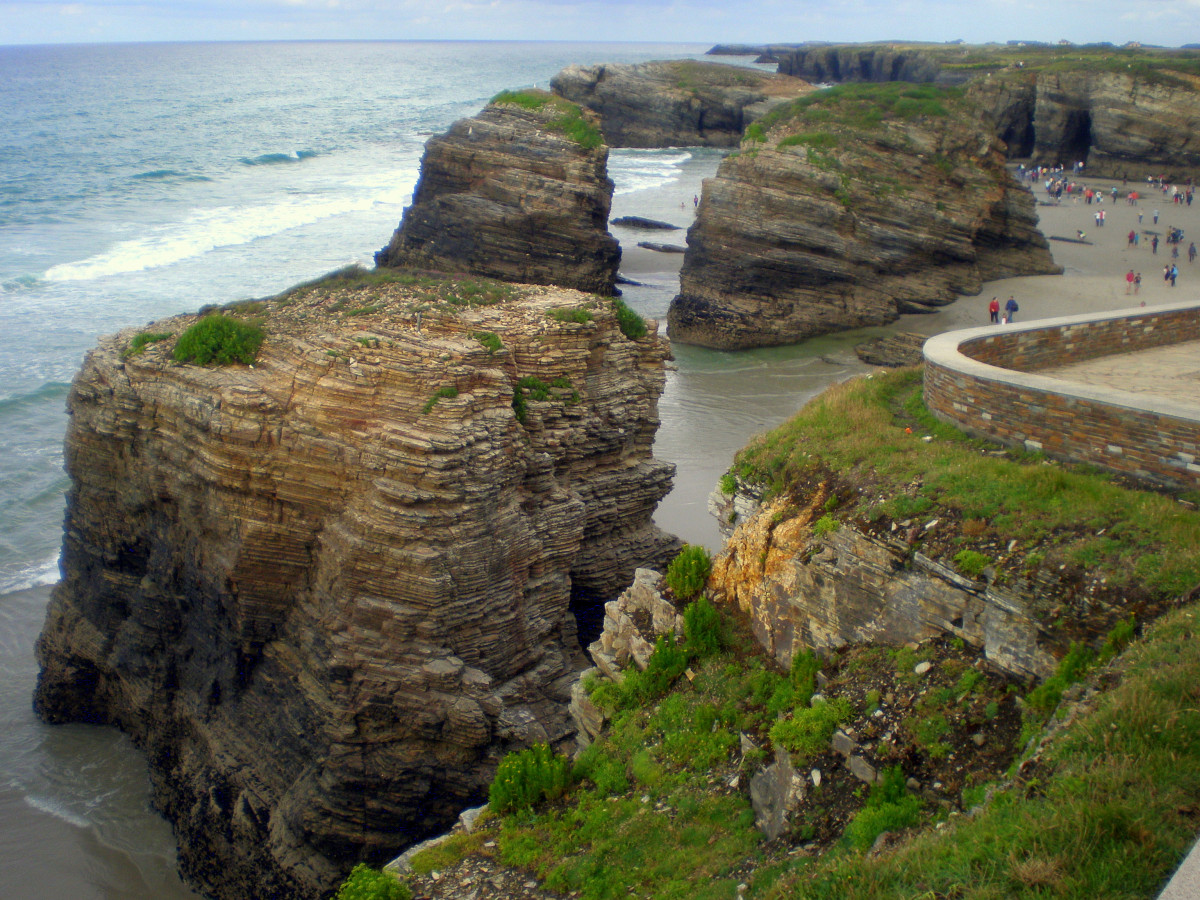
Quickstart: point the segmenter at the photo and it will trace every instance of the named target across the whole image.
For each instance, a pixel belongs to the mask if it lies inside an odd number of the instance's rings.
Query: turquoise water
[[[267,295],[352,262],[368,264],[398,223],[416,181],[424,142],[505,88],[541,85],[565,65],[700,56],[706,46],[670,44],[249,43],[0,48],[0,291],[0,601],[0,897],[10,900],[190,897],[175,873],[171,831],[152,811],[144,761],[114,729],[44,726],[29,710],[36,672],[32,649],[57,569],[65,487],[61,452],[68,384],[97,336],[207,304]],[[716,526],[704,511],[704,497],[749,435],[782,419],[826,384],[855,370],[842,338],[797,348],[726,354],[680,347],[660,408],[663,423],[655,453],[680,465],[676,489],[659,510],[660,524],[692,541],[717,546]],[[613,151],[614,215],[637,214],[689,224],[693,198],[720,160],[715,150]],[[626,252],[630,275],[645,283],[625,296],[642,313],[663,317],[676,288],[678,259]]]

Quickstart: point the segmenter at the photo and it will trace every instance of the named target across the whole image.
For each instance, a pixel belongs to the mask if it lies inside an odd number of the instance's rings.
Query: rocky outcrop
[[[856,357],[869,365],[893,368],[918,365],[922,362],[922,348],[928,336],[911,332],[902,332],[888,336],[876,338],[855,346]]]
[[[1200,138],[1190,124],[1200,117],[1200,78],[1180,73],[1162,73],[1151,76],[1106,71],[1066,70],[1011,72],[975,82],[970,92],[995,119],[1000,137],[1008,143],[1010,157],[1031,158],[1043,164],[1072,166],[1077,161],[1085,161],[1087,174],[1124,178],[1165,175],[1173,181],[1193,176],[1200,167]]]
[[[793,655],[805,648],[825,652],[860,643],[903,644],[940,636],[954,637],[981,650],[989,663],[999,670],[1025,679],[1047,677],[1066,648],[1063,636],[1050,634],[1043,621],[1045,586],[1029,580],[1006,584],[968,578],[912,549],[911,523],[885,534],[871,534],[845,523],[831,531],[812,527],[823,514],[826,495],[817,490],[799,508],[786,498],[767,503],[739,524],[715,564],[709,587],[716,597],[737,605],[750,619],[757,640],[784,665],[789,665]],[[917,525],[918,535],[929,524]]]
[[[570,685],[585,664],[570,606],[574,599],[615,596],[641,564],[661,565],[679,546],[651,523],[652,510],[671,485],[673,468],[650,457],[668,348],[655,334],[633,341],[620,332],[610,302],[561,289],[419,279],[412,287],[378,283],[387,273],[338,279],[241,310],[265,318],[267,337],[254,367],[204,368],[172,362],[169,339],[130,355],[131,331],[101,340],[72,385],[66,459],[71,480],[60,583],[38,642],[37,710],[45,720],[114,723],[148,753],[157,802],[176,827],[184,872],[216,897],[324,897],[359,859],[379,863],[445,826],[483,794],[502,753],[538,741],[565,742],[574,736],[567,712]],[[154,331],[176,334],[195,320],[187,316],[155,323]]]
[[[779,61],[779,73],[804,79],[816,83],[867,82],[928,82],[961,83],[966,80],[966,75],[944,71],[935,55],[914,46],[880,45],[837,45],[802,47],[791,50],[780,50],[773,54]]]
[[[618,242],[607,231],[613,185],[606,172],[607,154],[588,112],[540,91],[500,96],[475,117],[456,122],[447,133],[428,140],[414,197],[388,246],[375,255],[376,265],[468,273],[516,282],[562,286],[611,295],[621,257]]]
[[[669,330],[673,340],[725,350],[790,343],[827,332],[892,322],[901,313],[925,310],[952,302],[960,294],[978,292],[983,281],[1013,275],[1058,272],[1037,226],[1033,196],[1006,172],[1002,149],[969,105],[947,92],[942,101],[912,100],[915,104],[931,103],[933,114],[887,117],[905,98],[894,90],[880,101],[840,100],[836,89],[813,102],[802,101],[760,141],[746,139],[740,153],[723,161],[716,177],[706,181],[697,219],[689,231],[679,293],[669,308]]]
[[[607,143],[614,147],[644,148],[678,146],[736,147],[747,124],[777,105],[812,90],[812,86],[800,80],[737,66],[683,60],[626,65],[569,66],[550,81],[553,92],[596,113]]]

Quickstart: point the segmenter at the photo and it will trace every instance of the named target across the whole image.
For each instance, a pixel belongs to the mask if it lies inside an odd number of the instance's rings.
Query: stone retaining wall
[[[1083,462],[1159,484],[1184,489],[1200,488],[1200,405],[1098,386],[1078,384],[1036,374],[1038,370],[1118,353],[1129,352],[1200,339],[1200,304],[1194,302],[1043,320],[1032,323],[976,328],[935,336],[925,343],[925,403],[938,418],[974,435],[1077,462]]]

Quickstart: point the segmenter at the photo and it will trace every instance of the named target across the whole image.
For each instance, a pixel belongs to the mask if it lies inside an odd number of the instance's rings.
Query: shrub
[[[390,874],[371,868],[365,864],[361,863],[355,866],[336,894],[334,900],[411,900],[411,892],[408,887]]]
[[[738,485],[736,477],[732,473],[728,472],[721,476],[719,483],[719,488],[721,492],[727,495],[732,495],[736,493]]]
[[[471,335],[475,339],[486,349],[493,354],[501,350],[504,347],[502,341],[498,335],[492,332],[476,332]]]
[[[724,623],[720,613],[716,608],[705,596],[701,595],[685,609],[683,616],[685,637],[688,652],[695,657],[702,657],[716,654],[723,648],[726,642]]]
[[[871,847],[880,834],[890,831],[896,831],[916,825],[920,816],[921,800],[907,791],[905,776],[899,766],[894,766],[881,773],[880,780],[875,783],[865,807],[858,812],[845,830],[849,842],[858,849],[865,850]]]
[[[180,337],[174,350],[174,358],[181,362],[190,362],[203,366],[212,363],[219,365],[230,365],[235,363],[252,364],[265,337],[262,327],[221,315],[216,314],[206,316],[187,329]]]
[[[613,306],[619,328],[626,337],[635,340],[642,338],[647,334],[647,327],[644,319],[619,298],[613,298]]]
[[[990,563],[991,559],[985,555],[969,549],[965,549],[958,552],[954,557],[954,562],[959,571],[971,578],[978,578]]]
[[[813,534],[819,536],[823,536],[837,531],[839,527],[839,523],[828,514],[824,514],[813,524]]]
[[[771,741],[807,759],[827,750],[834,731],[840,722],[848,718],[851,713],[848,701],[842,698],[831,701],[818,701],[810,707],[795,710],[792,718],[777,721],[770,731]]]
[[[803,707],[808,706],[816,688],[816,675],[821,667],[821,659],[812,650],[805,650],[793,655],[790,670],[790,680],[796,695],[796,705]]]
[[[697,595],[703,589],[711,571],[711,562],[708,552],[704,547],[697,545],[685,544],[681,551],[669,565],[665,577],[665,582],[679,600],[687,601]]]
[[[522,751],[509,753],[500,764],[489,790],[489,804],[492,810],[499,813],[511,810],[530,807],[544,799],[554,799],[561,795],[570,784],[571,764],[565,756],[553,752],[547,744],[540,743]]]

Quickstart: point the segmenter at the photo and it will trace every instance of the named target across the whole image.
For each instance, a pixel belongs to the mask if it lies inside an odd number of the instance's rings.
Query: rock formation
[[[797,79],[736,66],[685,60],[625,65],[568,66],[550,81],[553,92],[598,114],[605,139],[610,146],[641,148],[680,146],[738,146],[744,127],[776,105],[813,90],[811,85]]]
[[[455,123],[447,133],[428,140],[413,201],[387,247],[375,255],[378,266],[463,272],[515,282],[562,286],[611,295],[620,259],[620,246],[607,230],[613,185],[606,172],[607,153],[589,113],[541,91],[499,95],[478,116]]]
[[[1200,79],[1180,73],[1132,74],[1122,72],[1066,69],[1045,71],[1011,71],[974,82],[970,93],[995,119],[999,136],[1008,143],[1009,156],[1068,166],[1084,160],[1088,175],[1128,178],[1165,175],[1172,180],[1182,180],[1200,171],[1200,138],[1189,124],[1200,118]]]
[[[1112,47],[995,46],[894,44],[849,44],[775,49],[779,72],[816,82],[929,82],[970,85],[971,94],[994,120],[996,133],[1006,144],[1009,158],[1032,159],[1041,164],[1070,166],[1084,160],[1087,174],[1124,178],[1165,175],[1173,181],[1193,177],[1200,166],[1200,143],[1191,124],[1200,112],[1200,85],[1189,54],[1175,50],[1147,49],[1114,51]]]
[[[239,310],[265,319],[267,338],[253,367],[204,368],[172,362],[169,339],[132,353],[132,331],[100,340],[72,385],[66,455],[71,480],[60,583],[38,642],[37,710],[46,720],[115,723],[148,754],[158,804],[176,827],[183,871],[216,897],[324,897],[360,858],[377,864],[443,827],[485,792],[498,759],[509,749],[572,737],[567,707],[571,682],[585,665],[569,606],[574,598],[615,596],[642,564],[661,565],[679,546],[650,523],[652,510],[671,485],[673,468],[650,457],[668,349],[655,333],[633,341],[619,331],[611,302],[569,290],[396,276],[341,277]],[[153,330],[178,335],[195,316],[157,322]]]
[[[888,85],[875,92],[832,90],[797,102],[763,120],[763,133],[748,136],[740,154],[724,159],[716,177],[706,181],[696,222],[689,231],[680,291],[669,311],[670,335],[677,341],[724,349],[785,344],[833,331],[892,322],[902,312],[924,311],[978,290],[985,279],[1058,271],[1037,228],[1033,197],[1006,172],[1002,148],[958,91]]]
[[[802,47],[776,50],[773,55],[778,59],[780,73],[819,83],[904,81],[909,82],[927,82],[942,81],[959,84],[967,79],[965,75],[947,74],[933,54],[922,48],[910,45],[876,44],[852,44]]]

